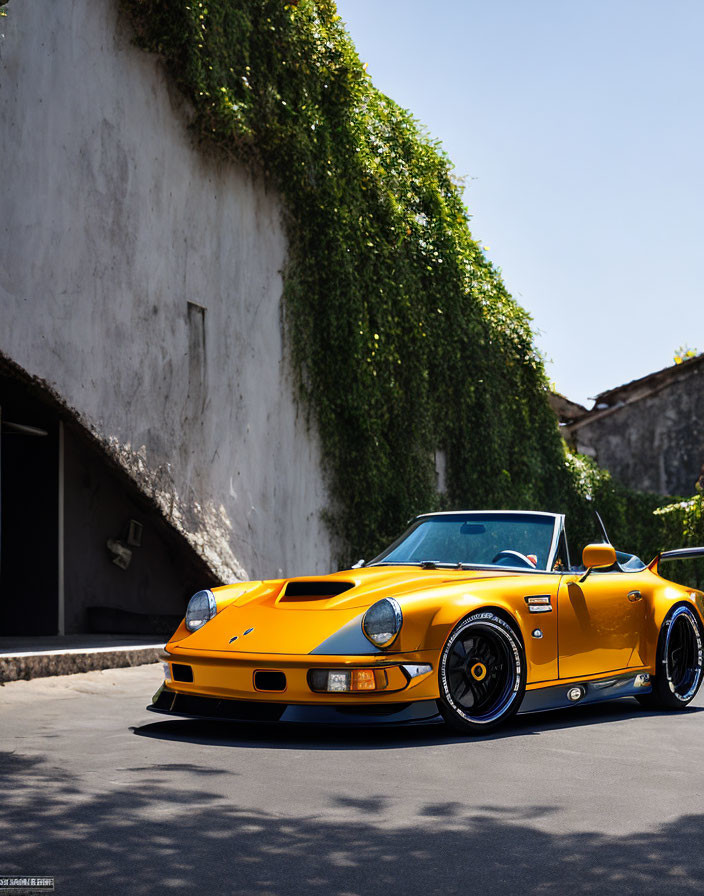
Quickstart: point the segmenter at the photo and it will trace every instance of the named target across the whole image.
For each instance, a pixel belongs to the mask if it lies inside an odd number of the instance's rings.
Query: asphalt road
[[[180,893],[315,896],[462,894],[482,896],[493,894],[691,894],[704,892],[704,697],[684,714],[652,714],[630,699],[518,719],[512,726],[486,739],[456,739],[443,726],[385,731],[249,727],[159,718],[143,709],[161,680],[160,664],[7,684],[0,691],[0,874],[54,875],[57,896]]]

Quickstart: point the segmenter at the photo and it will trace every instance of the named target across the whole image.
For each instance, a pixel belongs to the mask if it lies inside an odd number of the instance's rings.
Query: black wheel
[[[480,734],[490,730],[509,718],[518,710],[525,690],[525,660],[523,647],[518,636],[507,622],[490,612],[478,612],[464,619],[451,633],[441,655],[439,668],[440,710],[447,723],[461,733]]]
[[[674,709],[681,709],[687,706],[697,693],[702,680],[704,656],[700,624],[694,611],[686,605],[675,607],[662,625],[658,641],[655,673],[652,692],[637,698],[643,705],[651,708]]]

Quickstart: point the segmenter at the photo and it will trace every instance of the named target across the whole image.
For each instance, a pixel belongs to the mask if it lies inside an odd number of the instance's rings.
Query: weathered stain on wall
[[[591,455],[618,480],[635,489],[676,496],[691,496],[703,471],[704,457],[704,355],[599,395],[591,412],[565,427],[567,435],[578,451]]]
[[[50,387],[187,538],[222,580],[324,571],[331,563],[331,540],[322,517],[327,501],[317,437],[295,404],[283,337],[280,307],[286,249],[279,199],[235,164],[208,156],[192,142],[181,100],[170,91],[158,60],[134,47],[115,0],[67,0],[61,4],[30,0],[9,3],[0,48],[0,153],[4,170],[0,227],[0,352]]]

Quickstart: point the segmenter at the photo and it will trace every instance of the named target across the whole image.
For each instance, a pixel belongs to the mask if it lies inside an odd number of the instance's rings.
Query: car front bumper
[[[165,680],[148,710],[179,716],[266,722],[308,722],[324,724],[392,724],[434,721],[439,718],[436,700],[439,696],[435,652],[425,651],[397,655],[341,657],[315,655],[289,656],[270,654],[231,654],[177,650],[169,647],[161,658],[165,666]],[[310,677],[325,670],[351,673],[374,670],[375,690],[323,691],[313,689]],[[265,681],[272,675],[281,679],[284,685],[277,690],[258,687],[263,675]]]
[[[439,698],[437,652],[428,650],[399,654],[351,656],[257,654],[238,654],[204,651],[181,651],[176,645],[173,650],[169,647],[161,658],[165,665],[165,685],[177,693],[230,699],[293,704],[329,705],[358,703],[362,705],[419,701]],[[373,690],[327,691],[312,688],[311,675],[325,670],[349,673],[374,670],[376,685]],[[260,683],[269,675],[281,677],[282,686],[270,687]]]

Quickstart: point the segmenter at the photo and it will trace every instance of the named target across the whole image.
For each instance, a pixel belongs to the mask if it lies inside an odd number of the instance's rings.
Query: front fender
[[[528,684],[553,680],[558,678],[557,647],[557,581],[547,587],[544,581],[529,582],[523,581],[515,584],[504,583],[503,588],[463,593],[443,602],[428,621],[426,639],[419,649],[431,649],[440,652],[454,627],[467,616],[476,611],[497,611],[513,624],[523,643],[526,657]],[[550,594],[552,601],[552,611],[532,615],[524,598],[532,594]],[[535,631],[539,632],[537,636],[530,635]]]
[[[486,595],[481,596],[466,594],[440,607],[433,616],[428,626],[425,647],[438,650],[442,649],[451,632],[462,619],[474,612],[494,608],[500,610],[515,622],[517,629],[521,632],[520,622],[513,608],[509,602],[499,596],[492,596],[489,602]]]

